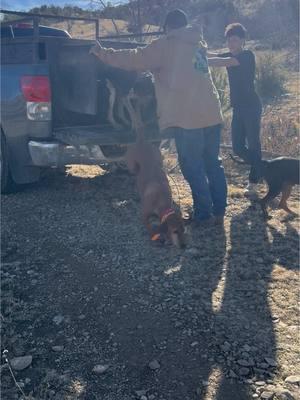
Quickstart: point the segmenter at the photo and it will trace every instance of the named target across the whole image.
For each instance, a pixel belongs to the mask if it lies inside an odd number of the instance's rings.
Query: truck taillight
[[[26,101],[33,102],[51,102],[51,97],[50,84],[48,76],[22,76],[21,79],[21,88]]]
[[[40,121],[51,120],[51,95],[50,84],[48,76],[22,76],[21,79],[21,86],[22,92],[27,103],[27,115],[28,119],[33,120]]]

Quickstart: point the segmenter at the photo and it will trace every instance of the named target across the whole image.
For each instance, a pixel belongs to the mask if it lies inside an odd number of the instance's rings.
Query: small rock
[[[250,352],[251,348],[249,345],[245,344],[243,347],[243,350],[247,352]]]
[[[233,378],[237,378],[237,376],[233,370],[230,370],[229,373],[228,377],[229,375],[229,377],[235,379]]]
[[[138,397],[145,396],[147,392],[145,391],[147,390],[139,390],[135,391],[135,393]]]
[[[260,394],[265,391],[265,388],[263,387],[256,387],[256,393],[259,393]]]
[[[151,361],[149,364],[148,363],[150,369],[152,370],[156,370],[160,368],[160,365],[158,361],[156,360]]]
[[[202,381],[202,385],[204,386],[208,386],[209,384],[209,382],[207,381]]]
[[[10,360],[10,363],[13,369],[19,371],[24,369],[28,367],[32,362],[32,357],[31,355],[27,355],[29,356],[16,357]]]
[[[274,314],[273,316],[272,314],[272,321],[274,322],[278,322],[280,319],[278,315]]]
[[[262,369],[267,369],[269,366],[269,364],[267,363],[262,362],[262,363],[257,364],[258,367]]]
[[[271,392],[275,392],[276,390],[276,386],[272,384],[268,384],[265,388],[265,390]]]
[[[67,384],[69,382],[70,378],[69,374],[65,373],[65,374],[60,375],[58,379],[59,379],[60,382]]]
[[[194,347],[198,345],[199,343],[200,342],[196,341],[192,343],[191,342],[191,347]]]
[[[140,400],[148,400],[147,396],[142,396],[141,395]]]
[[[255,392],[252,396],[253,399],[255,399],[259,398],[259,395],[256,393]]]
[[[300,383],[300,375],[290,375],[292,376],[288,376],[285,380],[285,382],[293,384],[297,384]]]
[[[61,315],[57,315],[53,318],[53,322],[57,325],[59,325],[64,321],[64,317]]]
[[[195,257],[200,255],[200,253],[198,249],[194,247],[192,247],[188,249],[184,252],[187,254],[191,256]]]
[[[224,343],[221,347],[221,348],[224,352],[228,352],[230,349],[231,348],[230,343],[226,342],[225,342]]]
[[[96,365],[93,369],[92,371],[96,373],[97,374],[102,374],[106,372],[109,367],[109,365]]]
[[[63,351],[64,347],[65,346],[52,346],[52,350],[55,352],[59,352]]]
[[[257,386],[264,386],[266,384],[265,381],[256,381],[255,384]]]
[[[249,374],[250,371],[249,368],[245,367],[243,367],[239,369],[239,373],[241,376],[245,376]]]
[[[277,365],[276,359],[275,361],[273,358],[271,358],[265,357],[265,360],[267,364],[273,367],[276,367]]]
[[[255,363],[251,360],[247,360],[241,359],[236,362],[241,366],[247,367],[249,366],[253,366],[254,364]]]
[[[265,391],[263,393],[262,391],[260,398],[261,396],[261,399],[267,400],[271,400],[273,398],[274,394],[273,392]]]

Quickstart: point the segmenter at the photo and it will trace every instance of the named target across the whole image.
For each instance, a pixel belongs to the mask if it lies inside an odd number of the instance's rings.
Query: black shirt
[[[238,54],[234,55],[230,52],[219,54],[219,57],[225,58],[226,57],[233,57],[238,60],[240,65],[238,66],[227,67],[230,89],[230,94],[231,106],[235,108],[248,107],[259,106],[260,102],[259,98],[255,90],[254,84],[255,74],[255,57],[253,53],[249,50],[244,50]]]

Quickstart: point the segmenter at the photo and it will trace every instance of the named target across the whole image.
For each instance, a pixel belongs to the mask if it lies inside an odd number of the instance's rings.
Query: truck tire
[[[12,177],[9,166],[8,153],[8,151],[6,141],[3,132],[1,132],[1,140],[0,159],[1,181],[1,193],[4,194],[12,193],[16,191],[17,187],[17,186]]]

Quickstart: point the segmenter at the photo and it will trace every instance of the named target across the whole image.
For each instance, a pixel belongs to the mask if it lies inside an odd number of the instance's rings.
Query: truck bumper
[[[109,157],[105,156],[99,145],[80,145],[78,146],[68,145],[58,142],[40,142],[31,140],[28,144],[30,154],[33,166],[46,167],[59,167],[70,164],[101,164],[110,162],[121,161],[125,158],[121,155],[114,157]]]

